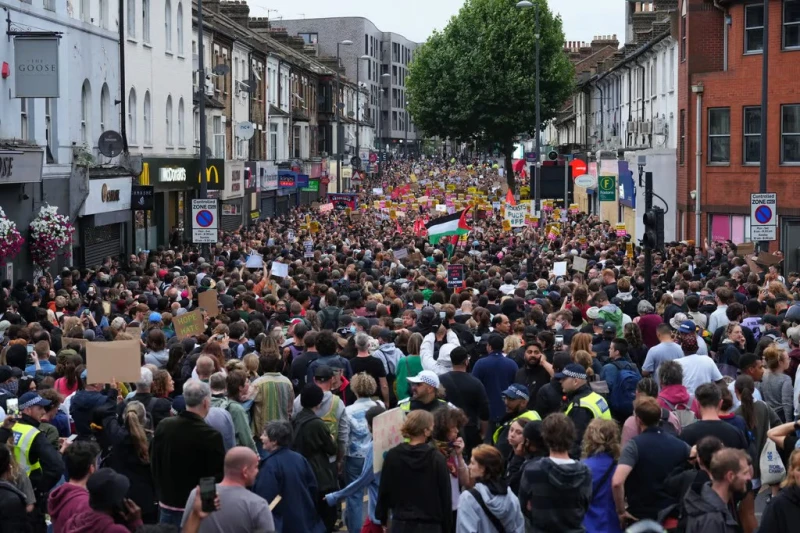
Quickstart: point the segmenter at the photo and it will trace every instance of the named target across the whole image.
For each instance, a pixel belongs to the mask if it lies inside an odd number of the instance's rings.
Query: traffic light
[[[654,207],[645,212],[643,221],[645,229],[642,244],[645,249],[656,250],[663,248],[664,244],[664,210],[659,207]]]

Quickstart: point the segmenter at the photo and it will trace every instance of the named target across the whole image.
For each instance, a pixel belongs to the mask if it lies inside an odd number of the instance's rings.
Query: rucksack
[[[677,436],[678,434],[675,428],[669,420],[669,416],[671,412],[667,409],[661,407],[661,417],[659,421],[658,428],[667,433],[672,435]]]
[[[696,416],[686,404],[682,403],[674,405],[662,397],[658,398],[665,403],[671,412],[675,414],[679,422],[681,429],[682,429],[696,422],[697,418]]]
[[[635,398],[638,383],[642,378],[638,371],[629,364],[622,366],[618,363],[623,363],[625,362],[615,361],[611,363],[619,370],[616,381],[612,385],[609,398],[610,407],[615,416],[619,418],[626,418],[633,413],[633,402]]]
[[[326,307],[320,314],[322,325],[321,323],[321,328],[326,330],[335,331],[338,327],[339,317],[341,313],[341,309],[337,307],[333,308],[336,310],[331,311],[331,307]]]

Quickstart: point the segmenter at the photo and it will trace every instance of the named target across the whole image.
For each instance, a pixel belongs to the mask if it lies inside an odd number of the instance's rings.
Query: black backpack
[[[337,307],[332,312],[330,307],[327,307],[320,313],[321,329],[327,329],[325,330],[335,331],[338,327],[339,317],[341,313],[341,309]]]
[[[673,425],[669,421],[670,410],[665,408],[661,408],[661,417],[658,424],[659,429],[660,429],[666,433],[673,435],[677,437],[678,433]]]

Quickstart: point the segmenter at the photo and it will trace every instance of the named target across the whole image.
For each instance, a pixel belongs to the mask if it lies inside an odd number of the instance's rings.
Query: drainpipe
[[[701,83],[691,87],[693,93],[697,95],[696,106],[696,125],[695,184],[695,189],[696,193],[695,198],[695,247],[701,247],[701,202],[702,168],[702,120],[703,114],[702,102],[704,87]]]
[[[723,21],[723,41],[724,45],[723,56],[723,71],[728,71],[728,41],[729,29],[731,22],[732,22],[728,13],[728,10],[724,8],[719,4],[719,0],[714,0],[713,4],[715,8],[716,8],[722,12],[724,16]]]
[[[601,147],[604,140],[604,90],[602,86],[598,83],[597,87],[600,94],[600,137],[599,144]]]

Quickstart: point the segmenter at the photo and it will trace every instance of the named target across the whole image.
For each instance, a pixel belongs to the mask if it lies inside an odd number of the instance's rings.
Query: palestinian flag
[[[429,242],[432,244],[436,244],[442,236],[458,236],[466,234],[473,229],[466,223],[466,214],[473,207],[471,206],[456,213],[431,220],[425,226],[428,232]]]

